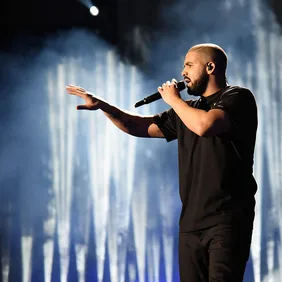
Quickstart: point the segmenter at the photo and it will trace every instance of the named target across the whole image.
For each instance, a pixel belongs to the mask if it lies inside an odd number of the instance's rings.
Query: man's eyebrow
[[[185,62],[184,66],[188,65],[192,65],[194,63],[190,61],[186,61],[188,62]]]

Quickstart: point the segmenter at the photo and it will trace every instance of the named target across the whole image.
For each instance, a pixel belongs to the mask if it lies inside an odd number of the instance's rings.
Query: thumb
[[[90,109],[86,106],[88,105],[78,105],[77,108],[77,110],[88,110]]]

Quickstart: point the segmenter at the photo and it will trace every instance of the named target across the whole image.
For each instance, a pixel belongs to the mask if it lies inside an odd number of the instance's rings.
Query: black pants
[[[180,282],[242,282],[247,261],[249,257],[252,233],[253,221],[230,224],[220,224],[206,229],[183,233],[179,233],[179,260]]]

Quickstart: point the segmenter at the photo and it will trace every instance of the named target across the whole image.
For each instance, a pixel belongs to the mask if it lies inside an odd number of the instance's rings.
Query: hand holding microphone
[[[171,88],[173,87],[174,89],[175,87],[179,90],[177,91],[181,91],[185,89],[185,85],[184,81],[181,81],[177,82],[174,78],[171,83],[168,81],[161,86],[163,87],[158,87],[158,92],[155,93],[149,96],[138,102],[134,105],[135,107],[136,108],[141,106],[145,104],[148,104],[157,100],[161,99],[162,97],[161,93],[163,92],[164,94],[164,89]]]

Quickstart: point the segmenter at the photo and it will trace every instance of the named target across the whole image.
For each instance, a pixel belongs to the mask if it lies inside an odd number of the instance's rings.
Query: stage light
[[[99,10],[96,6],[92,6],[90,9],[90,13],[94,16],[97,16],[99,14]]]

